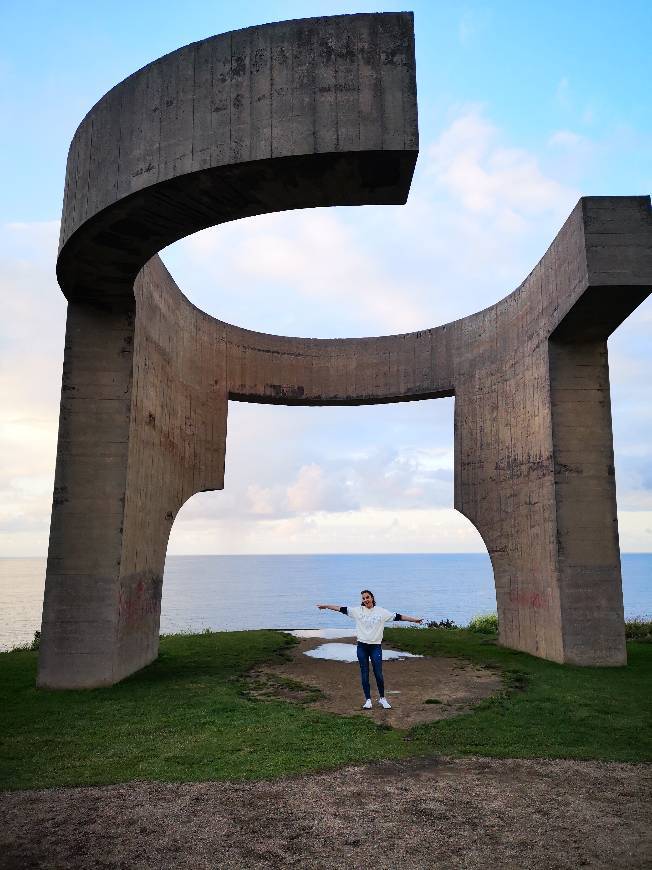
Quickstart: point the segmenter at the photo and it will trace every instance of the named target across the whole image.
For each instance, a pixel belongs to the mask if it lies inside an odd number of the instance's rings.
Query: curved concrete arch
[[[502,643],[549,658],[581,664],[621,664],[625,654],[605,339],[649,292],[652,282],[650,197],[581,199],[543,258],[519,288],[491,308],[449,324],[404,335],[326,340],[266,335],[226,324],[198,310],[183,295],[157,255],[162,246],[204,227],[265,212],[325,205],[405,202],[417,156],[418,140],[412,15],[391,13],[310,19],[241,30],[195,43],[154,62],[113,89],[90,111],[76,133],[69,152],[57,275],[69,302],[59,435],[38,684],[59,688],[110,685],[152,660],[157,655],[162,576],[170,525],[182,503],[198,491],[223,488],[228,399],[287,404],[359,404],[455,396],[455,506],[475,525],[488,547],[495,573]]]
[[[73,137],[68,155],[57,275],[68,300],[131,296],[135,277],[143,265],[165,246],[200,229],[237,219],[276,211],[318,206],[405,203],[418,151],[416,87],[412,14],[349,15],[281,22],[227,33],[183,47],[151,63],[113,88],[90,110]]]

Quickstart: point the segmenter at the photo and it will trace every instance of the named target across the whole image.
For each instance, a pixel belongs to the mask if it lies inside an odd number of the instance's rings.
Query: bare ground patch
[[[649,766],[592,762],[439,758],[347,767],[338,771],[266,782],[174,784],[139,782],[116,786],[1,793],[0,868],[4,870],[47,868],[97,868],[139,870],[154,868],[365,868],[487,868],[639,868],[650,867],[650,798],[652,783]]]
[[[416,725],[436,721],[466,712],[482,700],[502,690],[503,684],[500,675],[494,670],[477,667],[462,660],[446,657],[429,657],[384,661],[383,670],[387,697],[392,705],[392,710],[384,710],[375,703],[378,695],[372,674],[371,682],[374,707],[371,711],[360,710],[364,699],[361,687],[357,661],[352,663],[312,658],[303,653],[324,643],[324,639],[303,639],[290,650],[287,661],[262,667],[251,672],[248,677],[250,694],[260,698],[276,698],[310,704],[319,709],[341,715],[364,715],[395,728],[408,729]]]

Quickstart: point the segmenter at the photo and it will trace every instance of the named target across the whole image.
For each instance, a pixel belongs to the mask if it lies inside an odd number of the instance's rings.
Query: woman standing
[[[318,609],[327,609],[342,613],[353,619],[356,625],[357,653],[361,674],[361,680],[365,698],[363,709],[372,709],[369,675],[369,659],[371,659],[374,675],[379,693],[379,704],[386,709],[392,709],[385,696],[382,668],[382,642],[385,623],[389,621],[403,621],[421,623],[423,619],[404,615],[376,606],[374,595],[368,590],[362,590],[361,595],[361,606],[353,607],[324,604],[317,604]]]

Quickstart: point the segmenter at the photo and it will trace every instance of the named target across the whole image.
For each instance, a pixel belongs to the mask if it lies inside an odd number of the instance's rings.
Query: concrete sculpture
[[[455,396],[455,507],[475,524],[487,545],[495,575],[501,643],[551,660],[587,665],[621,665],[625,652],[606,339],[652,288],[652,222],[649,197],[582,198],[538,265],[517,290],[491,308],[450,324],[410,334],[360,339],[329,340],[277,337],[231,326],[202,313],[185,298],[157,255],[165,245],[205,227],[266,212],[326,205],[399,204],[406,200],[418,151],[417,112],[412,14],[342,16],[279,23],[228,33],[184,47],[143,68],[107,93],[83,120],[72,141],[68,160],[57,274],[68,304],[59,435],[38,681],[45,688],[79,688],[114,684],[157,656],[163,568],[170,529],[179,508],[196,492],[223,488],[228,400],[310,405],[361,404]]]

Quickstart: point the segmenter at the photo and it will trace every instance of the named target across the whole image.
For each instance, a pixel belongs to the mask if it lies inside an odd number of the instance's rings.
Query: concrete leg
[[[456,507],[474,523],[485,541],[494,569],[501,644],[553,660],[578,664],[623,665],[626,661],[607,361],[606,341],[570,343],[551,341],[528,359],[523,358],[509,379],[487,368],[456,395],[455,436],[456,460]]]
[[[607,345],[605,339],[573,343],[551,340],[549,353],[552,417],[558,569],[564,655],[564,661],[580,665],[626,665],[626,654],[610,399]]]
[[[557,574],[554,488],[550,418],[550,402],[546,401],[547,385],[547,355],[543,346],[533,354],[524,354],[506,377],[502,361],[489,365],[462,384],[456,395],[455,418],[455,507],[473,523],[482,536],[492,561],[495,581],[501,644],[557,661],[563,661],[564,655]]]
[[[49,688],[79,688],[111,685],[155,659],[158,652],[162,579],[169,532],[180,506],[197,491],[223,488],[227,403],[223,361],[224,351],[210,319],[190,305],[158,260],[144,268],[135,285],[136,312],[121,313],[76,303],[69,306],[55,491],[45,593],[38,685]]]
[[[107,685],[114,683],[114,657],[118,625],[119,589],[129,440],[134,332],[134,311],[119,311],[91,304],[70,303],[68,309],[57,459],[44,602],[38,685],[52,689]]]

